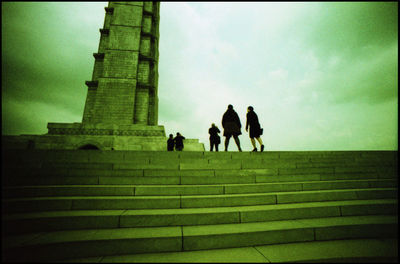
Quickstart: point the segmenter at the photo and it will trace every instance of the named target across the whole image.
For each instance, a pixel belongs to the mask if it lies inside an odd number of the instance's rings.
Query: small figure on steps
[[[210,139],[209,137],[210,143],[210,149],[211,153],[213,150],[214,145],[215,147],[216,152],[218,152],[218,146],[220,143],[220,136],[217,134],[221,132],[220,131],[218,127],[213,123],[212,124],[211,128],[210,128],[208,133],[210,134]]]
[[[174,141],[173,134],[171,134],[170,133],[169,138],[167,141],[167,150],[169,151],[173,151],[174,149]]]
[[[175,145],[175,149],[178,151],[182,151],[184,147],[183,140],[186,138],[184,137],[178,132],[176,137],[174,139]]]
[[[254,112],[254,108],[250,105],[247,110],[246,121],[246,131],[247,133],[249,127],[250,127],[249,136],[254,149],[253,148],[253,152],[257,152],[256,144],[254,138],[256,138],[260,145],[261,153],[264,149],[264,147],[263,142],[260,136],[262,135],[263,131],[259,123],[258,117],[256,113]]]

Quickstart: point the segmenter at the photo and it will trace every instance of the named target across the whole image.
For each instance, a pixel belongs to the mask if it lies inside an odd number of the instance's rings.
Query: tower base
[[[87,149],[114,150],[151,151],[167,151],[167,138],[165,134],[164,126],[151,126],[131,124],[127,125],[105,124],[59,123],[48,123],[48,133],[43,135],[2,136],[2,144],[3,148],[14,149]],[[205,151],[204,144],[200,143],[198,139],[184,139],[184,151]]]

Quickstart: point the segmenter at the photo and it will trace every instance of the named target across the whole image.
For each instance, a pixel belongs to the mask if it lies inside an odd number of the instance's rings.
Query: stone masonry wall
[[[109,2],[106,12],[103,29],[99,29],[101,33],[98,53],[94,54],[95,59],[92,81],[86,83],[89,86],[82,123],[107,123],[132,124],[157,125],[158,119],[158,47],[159,3],[147,2]]]

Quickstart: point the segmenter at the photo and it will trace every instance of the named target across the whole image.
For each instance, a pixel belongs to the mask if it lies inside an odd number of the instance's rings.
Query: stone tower
[[[81,123],[48,123],[48,134],[39,136],[29,135],[3,137],[3,142],[14,147],[19,144],[23,147],[46,149],[67,149],[96,148],[104,150],[166,150],[166,137],[164,127],[158,124],[158,63],[159,55],[158,48],[159,38],[160,2],[110,2],[105,9],[104,27],[100,29],[100,40],[97,53],[93,54],[95,60],[93,69],[92,80],[86,82],[88,91],[83,116]],[[185,139],[185,150],[204,151],[204,145],[196,139]]]
[[[92,80],[87,82],[88,91],[82,123],[114,123],[128,125],[133,124],[150,125],[157,125],[158,120],[158,52],[159,30],[159,16],[160,2],[110,2],[106,10],[104,26],[100,31],[101,35],[98,53],[94,54],[95,60]]]

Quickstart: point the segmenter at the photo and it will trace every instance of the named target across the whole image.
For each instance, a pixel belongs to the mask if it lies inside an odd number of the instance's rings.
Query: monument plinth
[[[31,135],[17,137],[13,136],[2,137],[7,146],[11,146],[20,139],[27,144],[36,148],[55,149],[76,149],[90,145],[94,148],[121,150],[166,150],[166,139],[165,130],[163,126],[158,125],[158,63],[159,53],[158,49],[159,37],[160,2],[110,2],[105,9],[104,27],[100,30],[100,39],[98,52],[93,54],[95,60],[93,70],[92,79],[85,82],[88,90],[82,119],[82,123],[48,123],[48,134],[39,136]],[[187,139],[183,150],[204,151],[204,146],[195,139]]]

